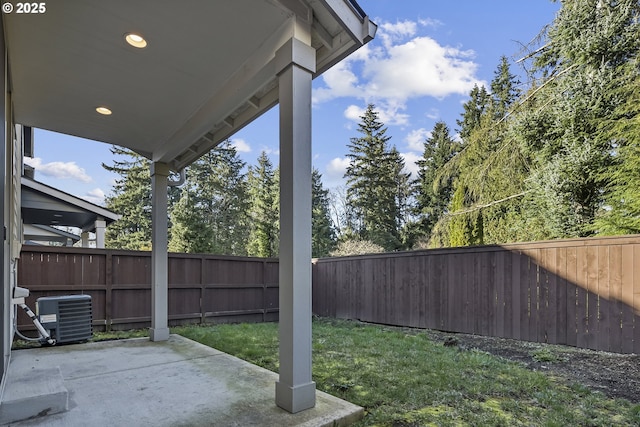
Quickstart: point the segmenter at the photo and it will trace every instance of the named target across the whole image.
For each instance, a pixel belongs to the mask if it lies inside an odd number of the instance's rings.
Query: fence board
[[[577,346],[577,291],[578,287],[577,282],[577,257],[576,248],[567,248],[566,251],[566,303],[566,343],[573,346]]]
[[[640,245],[636,244],[633,247],[633,268],[632,272],[633,292],[633,301],[632,305],[634,308],[634,340],[633,338],[634,346],[634,353],[640,354],[640,281]]]
[[[623,302],[621,269],[622,267],[622,247],[618,246],[612,246],[609,250],[609,267],[610,297],[609,301],[610,305],[610,315],[611,317],[609,339],[610,351],[615,352],[622,352],[622,344]]]
[[[555,319],[555,333],[556,339],[555,343],[566,343],[567,337],[567,283],[566,279],[567,275],[566,270],[566,260],[567,248],[558,248],[556,252],[555,266],[553,269],[553,273],[555,277],[557,290],[556,297],[556,304],[554,308],[556,316]]]

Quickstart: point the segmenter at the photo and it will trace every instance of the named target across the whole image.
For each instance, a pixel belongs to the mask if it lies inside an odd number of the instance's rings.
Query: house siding
[[[9,96],[7,92],[7,66],[3,24],[0,19],[0,63],[2,68],[0,82],[0,93],[4,94],[4,102],[0,103],[0,135],[3,135],[2,149],[0,151],[0,176],[2,180],[2,187],[0,191],[0,211],[2,215],[3,229],[0,231],[3,235],[8,228],[10,220],[9,205],[7,199],[11,193],[9,189],[12,182],[8,172],[12,170],[11,164],[14,157],[7,154],[11,151],[12,143],[6,132],[10,127],[6,125],[8,116]],[[0,295],[0,308],[2,317],[0,349],[2,356],[1,371],[0,398],[4,389],[6,370],[8,366],[10,355],[12,314],[11,299],[10,257],[9,243],[7,239],[3,238],[0,248],[0,275],[2,279],[2,291]]]

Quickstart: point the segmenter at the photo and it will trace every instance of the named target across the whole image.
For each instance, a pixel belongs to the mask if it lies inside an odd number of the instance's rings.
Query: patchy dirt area
[[[640,355],[634,354],[620,354],[574,348],[567,346],[542,344],[506,339],[463,334],[455,334],[428,330],[424,332],[435,342],[441,342],[445,345],[458,347],[464,349],[477,349],[507,359],[521,363],[529,369],[547,372],[571,382],[579,383],[593,390],[599,391],[612,398],[623,398],[635,403],[640,403]]]

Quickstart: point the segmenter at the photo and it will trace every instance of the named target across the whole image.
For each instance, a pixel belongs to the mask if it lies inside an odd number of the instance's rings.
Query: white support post
[[[104,249],[105,247],[105,237],[106,221],[103,219],[97,219],[95,222],[96,244],[96,248],[100,249]]]
[[[311,259],[311,186],[312,163],[311,148],[311,89],[312,73],[315,69],[315,50],[308,45],[309,41],[292,38],[279,49],[276,55],[277,70],[279,70],[280,135],[280,245],[279,268],[279,332],[280,356],[279,380],[276,384],[276,404],[287,411],[295,413],[315,406],[315,384],[312,380],[312,352]]]
[[[152,324],[150,330],[150,341],[164,341],[169,338],[168,317],[168,239],[167,235],[168,223],[167,211],[168,207],[168,177],[170,170],[166,163],[154,162],[151,166],[152,192],[152,317]]]
[[[87,231],[83,231],[81,234],[81,244],[83,248],[88,248],[89,246],[89,232]]]

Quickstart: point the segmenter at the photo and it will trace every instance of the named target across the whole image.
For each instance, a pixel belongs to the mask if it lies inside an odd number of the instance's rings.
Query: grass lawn
[[[321,318],[313,323],[313,376],[318,389],[364,407],[367,415],[357,426],[420,426],[424,425],[451,426],[467,425],[488,426],[540,425],[551,426],[583,426],[640,425],[640,406],[621,399],[614,400],[577,384],[569,386],[541,372],[533,372],[516,363],[473,350],[465,351],[435,343],[420,331]],[[175,327],[172,331],[273,371],[278,372],[278,350],[277,323]]]

